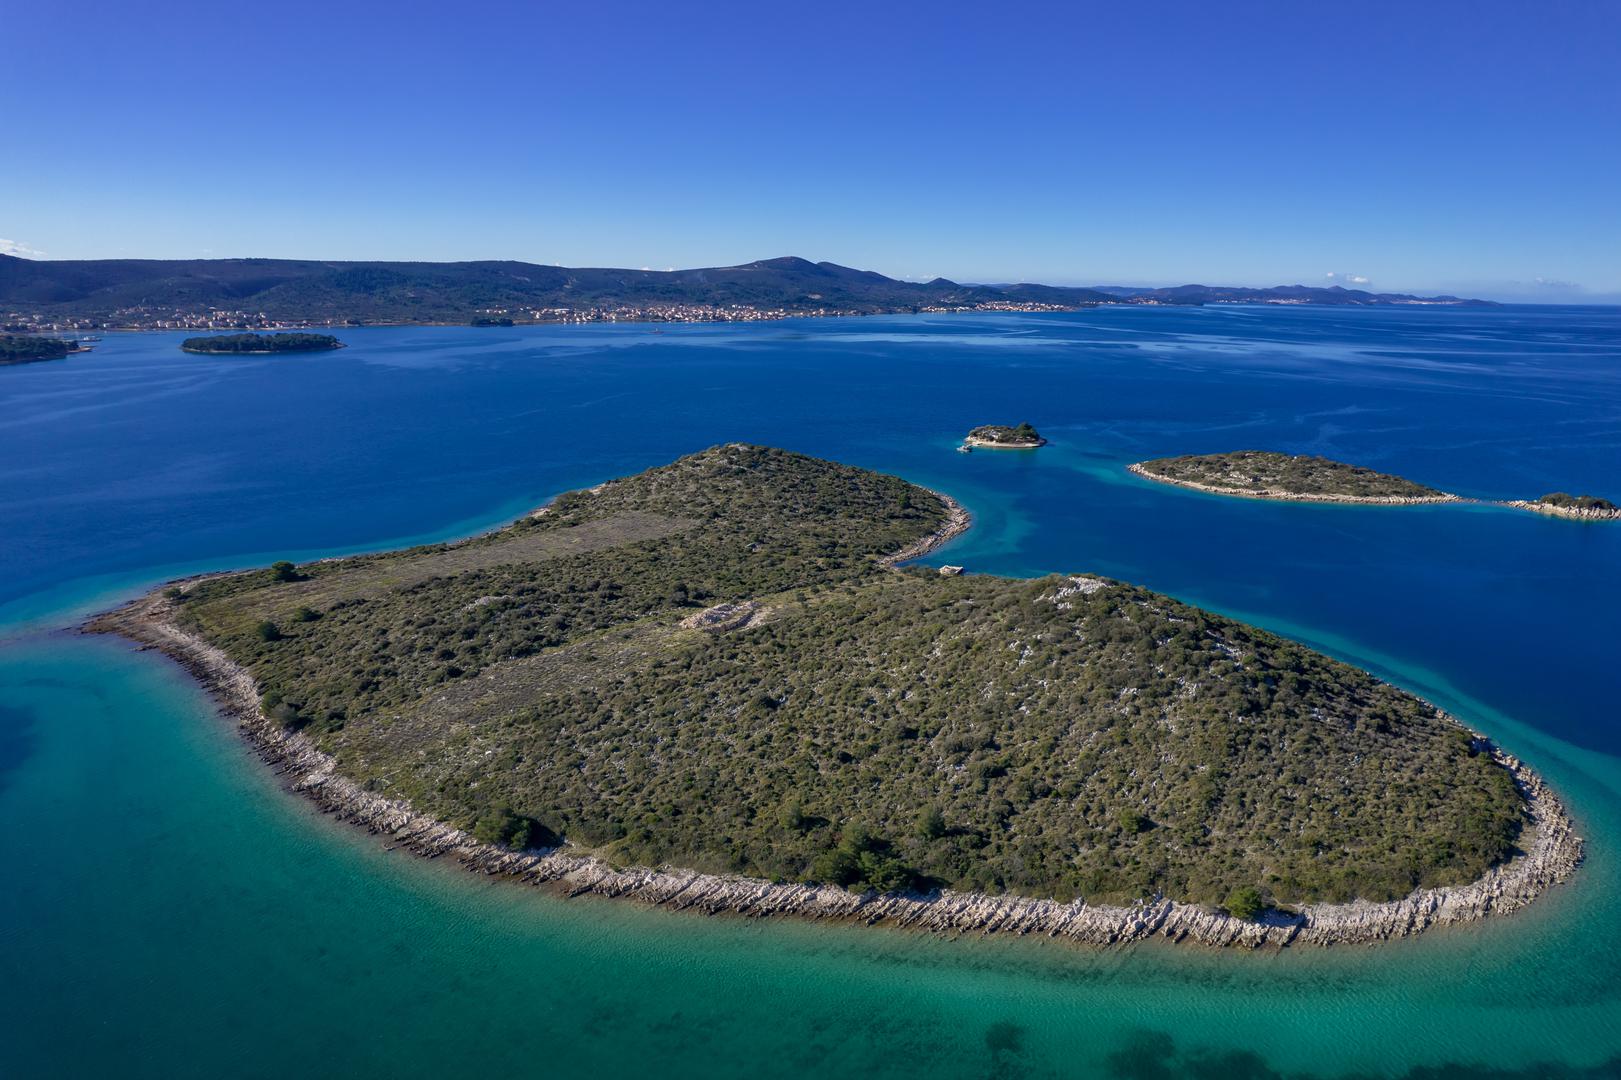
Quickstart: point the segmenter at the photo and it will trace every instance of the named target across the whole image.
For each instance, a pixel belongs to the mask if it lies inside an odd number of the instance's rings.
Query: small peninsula
[[[1263,499],[1380,504],[1415,504],[1459,501],[1460,497],[1398,477],[1316,456],[1259,451],[1238,451],[1214,454],[1177,456],[1146,461],[1127,466],[1131,472],[1149,479],[1217,494]]]
[[[187,353],[240,355],[292,353],[333,350],[344,347],[342,342],[330,335],[292,332],[288,333],[263,334],[247,333],[230,335],[195,337],[184,340],[181,347]]]
[[[1016,426],[1000,425],[983,425],[973,428],[964,439],[963,446],[967,448],[979,447],[1001,449],[1034,449],[1047,444],[1045,440],[1030,423],[1022,423]]]
[[[5,366],[60,359],[74,352],[84,351],[77,342],[62,338],[30,335],[0,334],[0,366]]]
[[[1422,700],[1292,642],[1134,586],[1080,573],[1023,580],[894,566],[966,529],[969,516],[950,499],[896,478],[769,448],[730,443],[557,500],[503,529],[462,542],[195,578],[152,593],[89,624],[162,650],[195,673],[296,790],[397,845],[524,881],[699,910],[844,919],[954,931],[1034,931],[1092,944],[1156,937],[1246,946],[1378,940],[1520,907],[1575,870],[1582,847],[1557,799],[1528,768]]]

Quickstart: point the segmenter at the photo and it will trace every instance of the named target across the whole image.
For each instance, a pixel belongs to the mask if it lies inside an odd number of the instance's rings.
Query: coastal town
[[[878,311],[822,306],[759,306],[743,304],[620,304],[515,308],[495,307],[477,308],[463,320],[430,319],[410,321],[425,324],[458,324],[469,321],[522,325],[652,322],[664,323],[723,323],[773,321],[794,318],[848,317],[872,314],[1040,313],[1078,310],[1078,305],[996,300],[975,303],[922,305]],[[0,329],[13,333],[65,333],[111,330],[269,330],[374,325],[399,325],[409,320],[348,318],[306,319],[278,317],[263,311],[214,308],[193,311],[185,308],[133,306],[116,309],[103,316],[61,316],[14,310],[0,315]]]

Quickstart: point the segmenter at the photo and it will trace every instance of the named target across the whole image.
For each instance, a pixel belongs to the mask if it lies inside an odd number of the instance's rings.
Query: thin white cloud
[[[23,242],[0,238],[0,254],[9,255],[22,258],[37,258],[45,256],[45,252],[38,250]]]
[[[1360,286],[1370,284],[1370,278],[1362,275],[1333,272],[1328,272],[1325,277],[1333,282]]]
[[[1563,280],[1546,278],[1539,276],[1533,279],[1534,284],[1540,287],[1568,291],[1579,291],[1583,288],[1580,284]]]

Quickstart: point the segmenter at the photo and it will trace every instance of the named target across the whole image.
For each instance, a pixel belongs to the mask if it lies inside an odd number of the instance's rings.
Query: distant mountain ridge
[[[1189,285],[1155,288],[1147,287],[1095,286],[1092,290],[1116,297],[1140,300],[1150,299],[1176,303],[1299,303],[1343,306],[1406,305],[1499,306],[1493,301],[1457,297],[1452,295],[1422,296],[1400,293],[1378,293],[1335,286],[1320,287],[1295,284],[1262,288]]]
[[[657,318],[675,308],[715,308],[767,317],[796,314],[861,314],[949,309],[1068,308],[1107,303],[1194,304],[1217,302],[1269,302],[1326,304],[1488,304],[1483,301],[1298,286],[1256,289],[1188,285],[1170,289],[1082,288],[1026,283],[969,286],[942,278],[915,283],[831,263],[786,256],[733,266],[664,271],[549,266],[512,261],[408,262],[261,259],[40,261],[0,255],[0,314],[13,321],[84,321],[133,326],[178,316],[198,320],[220,311],[277,322],[462,322],[481,312],[506,311],[534,320],[562,314]]]

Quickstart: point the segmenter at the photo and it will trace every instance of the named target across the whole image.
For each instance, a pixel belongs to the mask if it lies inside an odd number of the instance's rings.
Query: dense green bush
[[[520,850],[551,847],[557,844],[559,838],[540,822],[517,813],[508,805],[503,804],[486,812],[477,819],[471,831],[475,838],[485,843]]]
[[[893,845],[860,825],[852,825],[845,830],[836,845],[816,857],[811,866],[809,875],[812,880],[841,885],[853,891],[871,891],[886,892],[912,889],[921,883],[919,874],[897,856]]]
[[[1246,921],[1255,919],[1264,909],[1264,903],[1259,890],[1252,886],[1242,886],[1230,893],[1223,906],[1227,912],[1235,918]]]

